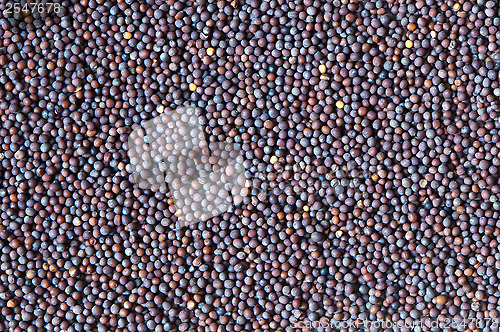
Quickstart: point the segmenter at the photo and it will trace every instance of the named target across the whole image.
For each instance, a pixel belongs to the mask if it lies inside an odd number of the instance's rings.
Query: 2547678
[[[30,13],[54,13],[59,14],[62,10],[61,4],[52,2],[28,2],[24,3],[18,2],[11,3],[7,3],[3,14],[7,14]]]

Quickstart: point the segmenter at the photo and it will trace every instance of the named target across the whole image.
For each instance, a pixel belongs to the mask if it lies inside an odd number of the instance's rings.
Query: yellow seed
[[[157,108],[157,112],[159,113],[163,113],[165,108],[163,105],[159,105]]]
[[[453,8],[455,11],[459,11],[461,8],[461,4],[459,3],[455,3],[453,7]]]
[[[409,40],[408,39],[405,43],[406,48],[412,48],[413,46],[413,41]]]
[[[28,270],[26,274],[26,278],[31,279],[32,279],[36,276],[36,272],[33,270]]]
[[[337,237],[341,237],[343,235],[343,231],[342,230],[338,230],[337,232],[336,230],[336,235]]]
[[[328,80],[331,78],[327,75],[321,75],[320,78],[322,80]]]
[[[129,32],[125,32],[124,35],[124,39],[128,40],[132,38],[132,34]]]
[[[305,212],[309,212],[310,208],[308,207],[310,206],[304,205],[303,209]]]
[[[76,227],[77,225],[77,227],[82,225],[82,222],[80,218],[76,217],[75,217],[72,222]]]
[[[321,64],[318,69],[320,70],[318,71],[322,74],[325,74],[326,73],[326,69],[327,69],[325,65],[323,64]]]
[[[425,188],[427,186],[428,182],[427,180],[423,179],[419,182],[420,187]]]
[[[210,56],[214,55],[215,53],[215,49],[211,47],[207,49],[207,55]]]
[[[340,100],[336,102],[336,107],[340,109],[342,109],[344,106],[345,105],[343,101],[341,100]]]
[[[272,156],[270,159],[271,164],[275,164],[278,160],[279,159],[275,156]]]
[[[436,38],[437,34],[437,32],[433,30],[433,31],[430,32],[432,38]]]
[[[194,83],[190,83],[189,86],[189,90],[194,92],[197,88],[197,87]]]
[[[71,269],[70,267],[69,274],[72,278],[73,277],[77,275],[78,273],[78,268],[76,267],[72,267]]]

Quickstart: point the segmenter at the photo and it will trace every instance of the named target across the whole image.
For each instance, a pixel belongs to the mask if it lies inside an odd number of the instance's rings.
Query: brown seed
[[[445,295],[440,295],[435,298],[435,302],[439,305],[444,305],[447,301],[447,299]]]
[[[198,257],[193,260],[193,265],[197,267],[201,266],[202,262],[200,258]]]

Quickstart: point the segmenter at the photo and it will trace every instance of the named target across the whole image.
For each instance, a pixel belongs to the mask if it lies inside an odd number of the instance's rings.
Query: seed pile
[[[457,318],[500,318],[499,183],[500,15],[498,1],[294,0],[175,1],[171,0],[53,0],[61,3],[62,13],[6,13],[7,2],[0,3],[0,331],[68,331],[287,331],[298,322],[331,319],[407,320]],[[245,167],[252,176],[251,191],[233,211],[186,227],[177,227],[173,202],[170,196],[137,187],[127,169],[127,139],[135,125],[181,107],[193,106],[203,112],[209,143],[226,141],[241,144]]]

